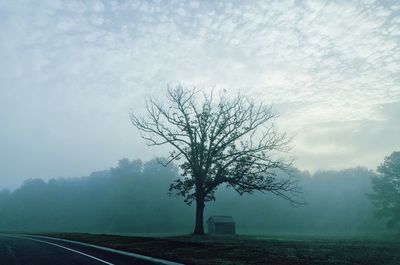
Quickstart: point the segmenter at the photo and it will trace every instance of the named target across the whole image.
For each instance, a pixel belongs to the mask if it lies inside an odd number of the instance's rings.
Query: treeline
[[[145,163],[139,160],[121,159],[117,166],[108,170],[96,172],[84,178],[52,179],[46,182],[39,179],[28,180],[19,188],[12,192],[6,190],[0,191],[0,231],[28,231],[37,232],[66,231],[116,233],[189,233],[192,229],[194,214],[194,208],[186,205],[181,198],[168,195],[168,187],[172,180],[178,177],[178,169],[172,165],[164,167],[154,159]],[[217,200],[206,205],[205,217],[212,215],[232,215],[237,223],[238,233],[281,233],[294,234],[305,233],[309,234],[332,233],[352,234],[384,230],[384,224],[373,215],[373,208],[366,195],[371,189],[370,179],[375,173],[364,168],[355,168],[339,171],[319,171],[312,175],[306,172],[297,171],[306,204],[297,208],[291,207],[287,201],[269,194],[255,194],[241,196],[222,186],[217,192]]]

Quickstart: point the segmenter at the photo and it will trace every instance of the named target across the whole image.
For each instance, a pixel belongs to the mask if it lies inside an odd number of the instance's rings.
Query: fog
[[[172,180],[178,176],[178,169],[173,165],[165,167],[160,164],[158,158],[148,161],[121,159],[118,164],[110,169],[94,172],[88,176],[77,178],[55,178],[46,182],[40,179],[30,179],[13,192],[3,190],[0,194],[0,231],[8,231],[55,232],[59,231],[131,234],[187,234],[193,230],[194,208],[183,203],[181,198],[168,195],[168,187]],[[241,234],[275,235],[366,235],[389,232],[383,220],[376,218],[373,207],[366,195],[371,192],[371,178],[376,173],[365,168],[360,167],[336,171],[319,171],[313,174],[294,170],[303,188],[303,200],[306,204],[299,207],[291,207],[288,201],[269,194],[258,193],[240,196],[231,189],[221,187],[217,192],[217,201],[206,204],[205,217],[212,215],[232,215],[237,223],[237,232]]]
[[[177,160],[165,167],[158,163],[157,157],[168,157],[171,146],[147,146],[140,132],[133,126],[129,114],[140,115],[146,112],[145,99],[154,98],[166,104],[167,86],[180,86],[197,89],[206,94],[225,95],[229,100],[240,95],[272,108],[279,114],[274,124],[292,140],[284,157],[293,162],[290,167],[302,191],[298,207],[291,205],[289,201],[267,192],[240,195],[224,182],[217,189],[215,202],[206,202],[204,221],[211,215],[228,215],[234,218],[239,234],[356,235],[390,233],[386,220],[379,218],[368,196],[372,191],[371,179],[386,156],[400,149],[400,7],[397,1],[217,1],[82,1],[45,1],[35,2],[10,0],[0,2],[0,231],[55,232],[59,231],[131,234],[188,234],[193,230],[195,207],[186,205],[182,198],[169,193],[170,184],[182,174]]]

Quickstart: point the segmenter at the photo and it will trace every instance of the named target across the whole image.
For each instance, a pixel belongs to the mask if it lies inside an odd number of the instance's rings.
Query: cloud
[[[237,1],[94,1],[42,1],[38,3],[11,1],[0,2],[0,22],[2,29],[0,44],[0,103],[0,118],[7,129],[3,131],[0,145],[7,145],[12,152],[0,151],[4,162],[11,165],[15,157],[19,157],[22,170],[11,166],[3,173],[11,179],[24,178],[30,173],[34,175],[77,175],[91,172],[124,156],[153,155],[155,151],[136,151],[144,147],[136,134],[130,129],[126,114],[129,109],[140,110],[143,106],[142,97],[150,95],[162,95],[167,84],[181,83],[189,86],[226,88],[233,93],[238,91],[277,106],[281,112],[283,126],[295,133],[304,128],[316,128],[325,122],[338,127],[348,123],[358,127],[365,122],[383,122],[379,108],[400,100],[400,10],[396,1]],[[300,148],[309,145],[304,137],[300,135],[298,151],[308,162],[302,164],[309,168],[322,167],[312,154]],[[53,161],[56,157],[61,160],[69,159],[68,166],[62,166],[62,161],[48,169],[33,167],[45,160]],[[344,152],[344,147],[330,143],[324,150],[332,150],[332,155]],[[75,150],[79,150],[86,145],[86,151],[73,159]],[[338,159],[337,166],[346,165],[347,158]],[[377,160],[372,159],[357,162],[376,164]],[[336,134],[333,127],[327,134]],[[316,129],[309,134],[318,134]]]
[[[400,142],[395,140],[400,134],[400,101],[396,102],[375,106],[380,120],[343,121],[314,123],[303,127],[299,130],[296,139],[295,149],[297,156],[297,165],[314,170],[319,169],[338,169],[363,165],[373,169],[383,161],[384,157],[389,155],[391,152],[400,150]]]

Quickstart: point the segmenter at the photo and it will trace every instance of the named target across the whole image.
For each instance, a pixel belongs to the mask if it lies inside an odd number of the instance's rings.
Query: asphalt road
[[[73,265],[77,264],[88,265],[103,265],[108,264],[123,265],[127,264],[138,265],[150,265],[159,264],[178,265],[178,263],[169,262],[147,258],[143,258],[139,256],[129,255],[85,245],[54,239],[31,236],[9,235],[4,235],[0,234],[0,265]]]

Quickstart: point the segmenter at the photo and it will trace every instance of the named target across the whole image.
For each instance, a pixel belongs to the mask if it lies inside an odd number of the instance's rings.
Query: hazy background
[[[140,158],[146,161],[157,155],[165,153],[166,149],[147,148],[128,120],[128,110],[142,111],[144,96],[163,96],[167,84],[181,84],[203,88],[227,89],[229,93],[241,92],[274,105],[281,114],[280,126],[296,136],[292,153],[297,158],[295,165],[302,170],[338,170],[350,167],[363,166],[373,169],[391,152],[400,149],[400,8],[398,1],[217,1],[56,1],[10,1],[0,1],[0,188],[17,188],[27,178],[76,177],[87,175],[94,171],[112,167],[121,157]]]
[[[178,176],[176,167],[172,166],[165,168],[155,160],[146,161],[122,159],[112,168],[95,172],[86,177],[66,179],[53,179],[47,182],[40,179],[33,179],[25,182],[23,186],[13,192],[0,191],[0,231],[56,232],[61,231],[132,234],[186,234],[191,232],[193,227],[195,208],[185,205],[181,198],[167,196],[168,184]],[[312,175],[308,173],[294,170],[294,176],[299,180],[304,192],[303,199],[307,204],[297,208],[290,207],[289,202],[270,194],[257,193],[241,196],[231,189],[220,186],[216,193],[216,201],[207,204],[205,210],[205,221],[212,215],[232,215],[236,223],[237,233],[242,234],[271,235],[286,235],[363,236],[380,235],[397,230],[386,230],[385,220],[379,220],[374,215],[374,209],[366,194],[372,191],[370,179],[374,173],[364,168],[352,168],[339,171],[319,171]]]

